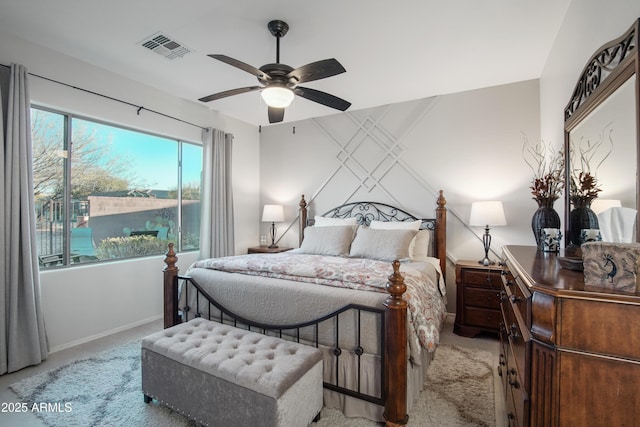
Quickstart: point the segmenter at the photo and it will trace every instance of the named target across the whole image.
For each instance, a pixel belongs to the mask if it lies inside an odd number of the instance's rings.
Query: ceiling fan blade
[[[261,79],[265,80],[269,80],[271,78],[267,74],[257,68],[243,62],[227,56],[219,54],[209,54],[208,56],[223,62],[240,69],[253,75]]]
[[[297,95],[307,99],[338,110],[343,111],[347,110],[351,105],[348,101],[327,93],[313,89],[304,87],[298,87],[292,90]]]
[[[249,87],[238,88],[217,93],[198,99],[202,102],[207,102],[227,97],[235,95],[263,89],[263,86],[253,86]]]
[[[284,118],[284,116],[285,108],[268,107],[268,111],[269,123],[273,123],[282,122]]]
[[[346,72],[345,68],[335,59],[331,58],[307,64],[293,70],[287,74],[287,78],[294,78],[297,80],[297,84],[322,79]]]

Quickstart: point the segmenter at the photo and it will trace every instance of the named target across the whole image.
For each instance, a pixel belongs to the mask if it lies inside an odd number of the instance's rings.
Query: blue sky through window
[[[127,166],[126,175],[138,189],[144,189],[167,190],[176,189],[178,181],[177,172],[178,147],[175,141],[152,135],[92,122],[76,119],[82,126],[86,126],[87,130],[94,131],[98,144],[109,144],[109,153],[113,153],[113,158],[118,158],[126,162]],[[188,144],[185,144],[183,150],[183,185],[192,184],[199,186],[200,182],[201,160],[201,147]],[[106,158],[105,162],[110,159]]]

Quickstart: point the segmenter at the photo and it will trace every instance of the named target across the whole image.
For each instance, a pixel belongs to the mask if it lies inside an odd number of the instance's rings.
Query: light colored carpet
[[[20,381],[9,386],[33,412],[33,404],[38,405],[42,411],[34,411],[47,426],[117,426],[140,427],[173,426],[182,427],[197,425],[161,405],[144,403],[141,390],[140,353],[140,342],[136,341],[96,355]],[[493,355],[485,351],[450,345],[440,345],[430,368],[427,386],[414,406],[410,414],[409,426],[491,426],[495,424],[494,411]],[[368,420],[344,418],[339,411],[324,409],[317,427],[338,426],[360,427],[378,425]]]
[[[407,426],[417,427],[495,426],[494,366],[494,357],[491,352],[454,345],[440,345],[429,368],[425,388],[411,410]],[[324,409],[318,427],[340,426],[349,427],[366,427],[379,425],[371,421],[363,419],[345,419],[338,410]]]

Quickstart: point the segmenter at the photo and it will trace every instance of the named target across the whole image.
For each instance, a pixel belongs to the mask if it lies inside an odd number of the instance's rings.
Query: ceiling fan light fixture
[[[276,108],[283,108],[288,107],[291,103],[294,97],[294,93],[289,89],[284,87],[276,86],[271,86],[273,87],[268,87],[261,91],[261,96],[262,98],[268,106]]]

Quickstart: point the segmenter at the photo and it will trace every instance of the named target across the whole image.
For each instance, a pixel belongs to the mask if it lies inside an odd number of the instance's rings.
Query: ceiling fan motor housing
[[[265,85],[272,86],[272,85],[286,87],[292,89],[296,86],[298,80],[294,77],[286,77],[290,72],[294,70],[291,66],[279,63],[273,63],[269,64],[265,64],[258,69],[263,72],[271,78],[266,79],[261,76],[257,77],[259,82]]]
[[[287,23],[281,20],[272,20],[267,25],[269,30],[273,36],[278,38],[282,37],[286,35],[289,29],[289,27]]]

